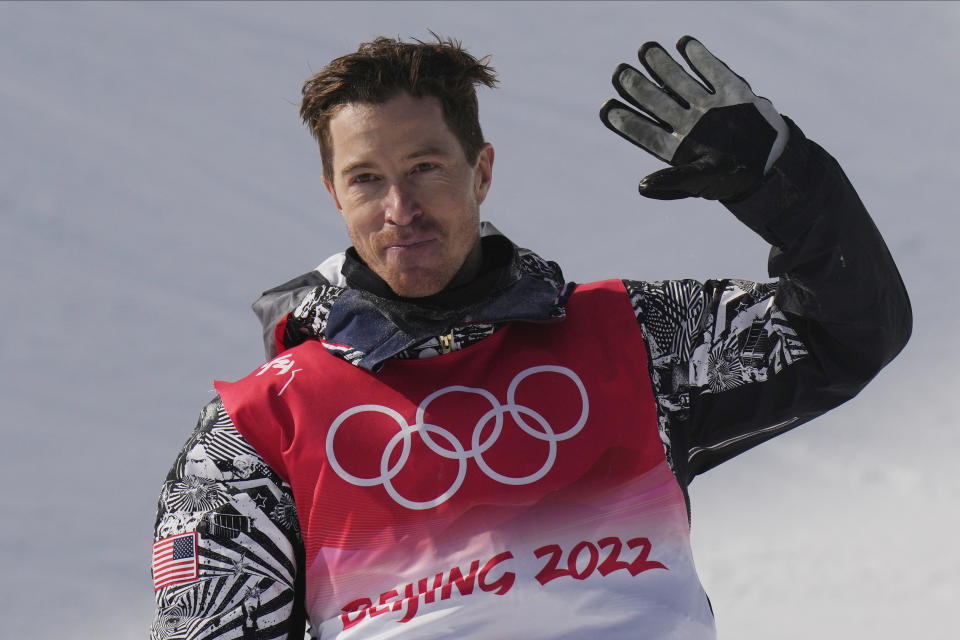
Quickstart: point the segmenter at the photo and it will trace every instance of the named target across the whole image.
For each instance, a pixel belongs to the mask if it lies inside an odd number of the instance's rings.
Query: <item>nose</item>
[[[393,183],[384,197],[384,215],[386,223],[401,226],[408,225],[423,212],[414,194],[403,183]]]

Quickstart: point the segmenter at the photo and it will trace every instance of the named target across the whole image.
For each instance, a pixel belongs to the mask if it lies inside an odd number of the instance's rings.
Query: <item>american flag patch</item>
[[[190,532],[169,537],[155,542],[153,549],[153,556],[152,567],[155,591],[170,585],[192,582],[198,578],[198,532]]]

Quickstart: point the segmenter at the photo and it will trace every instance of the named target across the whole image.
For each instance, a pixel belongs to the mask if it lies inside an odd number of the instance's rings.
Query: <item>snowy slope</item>
[[[259,291],[304,271],[347,244],[343,228],[320,183],[320,156],[297,116],[300,83],[332,58],[379,34],[426,37],[427,29],[461,38],[475,54],[492,54],[502,87],[480,94],[485,133],[497,149],[494,188],[482,212],[513,238],[564,264],[569,278],[765,277],[766,246],[720,207],[706,202],[653,203],[636,196],[636,181],[659,164],[603,129],[596,115],[617,62],[631,61],[645,39],[669,44],[686,32],[697,36],[840,160],[884,233],[914,300],[916,330],[908,350],[853,402],[700,478],[692,487],[695,553],[724,638],[953,638],[948,616],[960,597],[960,556],[954,543],[960,482],[950,471],[960,443],[955,397],[958,342],[956,215],[960,5],[952,3],[478,3],[288,4],[0,3],[0,291],[4,299],[0,354],[3,447],[0,451],[0,556],[7,578],[0,604],[4,638],[144,638],[152,609],[149,558],[155,500],[161,481],[217,378],[239,378],[262,361],[259,328],[247,305]]]

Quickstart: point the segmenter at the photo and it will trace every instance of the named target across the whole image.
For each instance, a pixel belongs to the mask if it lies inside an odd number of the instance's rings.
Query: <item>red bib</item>
[[[601,594],[635,584],[642,573],[680,571],[689,583],[686,512],[680,489],[665,462],[641,330],[619,280],[580,286],[570,298],[565,321],[549,324],[513,323],[464,350],[421,360],[389,360],[378,373],[369,373],[330,354],[314,340],[286,352],[236,384],[215,384],[238,431],[293,488],[306,551],[308,609],[313,624],[335,634],[355,629],[363,637],[376,637],[383,624],[429,621],[431,612],[478,610],[513,595],[515,608],[545,588],[571,588],[594,578]],[[463,615],[464,626],[442,627],[490,638],[476,627],[483,615]]]

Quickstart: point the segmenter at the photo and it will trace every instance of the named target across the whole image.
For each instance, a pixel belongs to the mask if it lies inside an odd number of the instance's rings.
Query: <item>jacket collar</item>
[[[253,306],[262,320],[271,322],[264,334],[271,333],[279,310],[264,312],[274,304],[270,300],[283,300],[289,314],[287,336],[301,336],[293,341],[283,340],[287,349],[306,339],[318,339],[336,345],[338,355],[348,350],[350,361],[368,370],[375,370],[386,360],[431,338],[450,333],[454,328],[482,324],[499,324],[510,321],[549,322],[561,320],[565,316],[564,304],[572,286],[565,283],[559,266],[515,245],[488,223],[484,223],[481,232],[484,254],[484,263],[479,276],[469,283],[423,299],[405,299],[397,296],[349,249],[342,258],[326,260],[323,265],[340,264],[339,272],[321,276],[306,274],[287,283],[298,288],[293,296],[283,285],[264,294]]]

